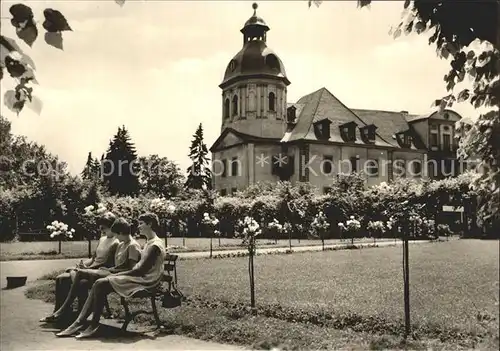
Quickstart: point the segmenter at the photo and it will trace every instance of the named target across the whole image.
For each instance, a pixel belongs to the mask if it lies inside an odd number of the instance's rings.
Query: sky
[[[253,13],[251,1],[179,1],[127,0],[122,8],[112,0],[87,1],[51,0],[47,1],[20,1],[32,7],[39,25],[39,37],[31,49],[18,39],[18,45],[36,62],[36,77],[39,82],[33,93],[44,103],[40,115],[26,108],[18,117],[3,106],[3,93],[12,86],[12,79],[2,79],[2,114],[11,120],[13,132],[45,145],[48,150],[67,162],[72,173],[80,173],[89,152],[100,158],[119,126],[125,125],[140,156],[158,154],[176,162],[184,171],[190,164],[188,153],[193,134],[199,124],[203,124],[206,144],[209,148],[221,133],[222,107],[220,84],[227,64],[242,47],[242,35],[239,30]],[[257,12],[272,29],[268,32],[267,43],[282,59],[291,84],[288,88],[288,102],[295,102],[302,96],[325,87],[350,108],[398,111],[405,110],[412,114],[423,114],[432,110],[431,105],[434,100],[447,94],[443,77],[449,71],[449,62],[439,58],[425,36],[411,35],[394,39],[389,34],[390,27],[399,24],[404,2],[394,1],[375,3],[368,8],[358,9],[355,1],[324,2],[321,6],[308,8],[307,0],[299,1],[260,1]],[[47,7],[62,11],[74,32],[64,32],[64,51],[48,46],[43,39],[43,10]],[[2,34],[15,39],[15,32],[10,23],[8,8],[16,2],[2,1]],[[474,118],[477,114],[471,106],[462,103],[452,108],[462,115]]]

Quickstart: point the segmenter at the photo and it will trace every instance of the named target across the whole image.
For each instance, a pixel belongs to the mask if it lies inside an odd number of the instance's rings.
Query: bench
[[[133,295],[130,299],[134,299],[138,298],[143,299],[149,299],[151,303],[151,310],[140,310],[131,312],[127,299],[123,297],[120,297],[120,301],[125,311],[125,319],[121,329],[125,332],[129,324],[138,314],[153,314],[158,329],[162,328],[162,323],[158,313],[157,299],[162,298],[162,307],[167,308],[172,308],[180,306],[182,297],[177,289],[177,276],[176,263],[178,255],[167,254],[164,263],[164,271],[162,281],[158,287],[151,291],[140,291]]]

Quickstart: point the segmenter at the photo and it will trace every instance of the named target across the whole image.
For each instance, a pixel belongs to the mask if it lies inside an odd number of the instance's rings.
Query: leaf
[[[62,13],[56,10],[50,8],[46,8],[43,13],[46,20],[43,23],[43,28],[50,32],[72,31],[72,30],[68,23],[66,19]]]
[[[60,32],[46,32],[45,35],[45,42],[50,45],[55,47],[56,48],[63,50],[63,42],[62,33]]]
[[[125,0],[115,0],[115,1],[119,6],[123,6],[125,2]],[[309,8],[311,5],[311,1],[309,1]]]
[[[405,0],[404,7],[406,10],[408,8],[411,2],[410,0]]]
[[[469,89],[463,89],[457,96],[457,102],[463,102],[469,99],[470,96]]]
[[[29,46],[32,47],[33,44],[37,38],[38,34],[38,31],[36,25],[33,20],[30,20],[26,26],[22,29],[17,29],[16,32],[17,36],[22,40]]]
[[[9,11],[13,17],[13,19],[17,21],[17,22],[21,22],[26,21],[33,18],[33,12],[31,8],[23,4],[15,4],[15,5],[10,6]]]
[[[420,21],[415,24],[415,32],[416,30],[417,34],[419,34],[423,33],[425,31],[426,27],[425,23],[421,21]]]
[[[17,60],[12,58],[11,55],[7,55],[5,59],[5,66],[10,75],[14,78],[18,78],[23,75],[26,71],[25,67],[21,62]]]
[[[7,37],[2,35],[0,38],[0,44],[1,58],[2,62],[4,61],[5,57],[9,52],[14,51],[18,52],[21,56],[21,60],[20,61],[30,66],[34,69],[36,69],[35,63],[34,62],[31,58],[30,56],[26,55],[20,47],[19,47],[14,39]]]
[[[32,98],[30,102],[26,103],[26,106],[36,113],[36,114],[40,115],[43,107],[43,105],[42,100],[35,96],[32,96]]]
[[[9,109],[17,114],[21,111],[24,106],[24,101],[19,101],[16,97],[16,92],[13,90],[9,90],[5,92],[4,97],[4,103]]]

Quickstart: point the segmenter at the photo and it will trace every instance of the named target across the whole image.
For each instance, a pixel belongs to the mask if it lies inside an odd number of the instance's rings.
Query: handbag
[[[175,286],[171,288],[171,289],[164,292],[162,302],[162,307],[165,308],[173,308],[181,306],[181,302],[184,296],[183,295]]]

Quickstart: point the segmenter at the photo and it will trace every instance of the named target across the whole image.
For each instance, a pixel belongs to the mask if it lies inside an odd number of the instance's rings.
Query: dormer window
[[[356,123],[354,122],[349,122],[339,126],[342,139],[346,142],[355,142],[356,140],[356,132],[355,134],[356,127]]]
[[[287,108],[287,123],[295,123],[296,115],[296,107],[294,106],[289,106],[291,107]]]
[[[321,120],[320,121],[314,122],[314,132],[317,139],[322,140],[328,140],[330,137],[330,127],[331,121],[327,118]]]
[[[409,131],[405,131],[396,134],[396,138],[399,145],[403,148],[411,148],[413,140],[413,139]]]
[[[360,128],[361,137],[365,143],[375,143],[376,129],[378,128],[374,125],[372,124],[370,125],[364,126]]]

